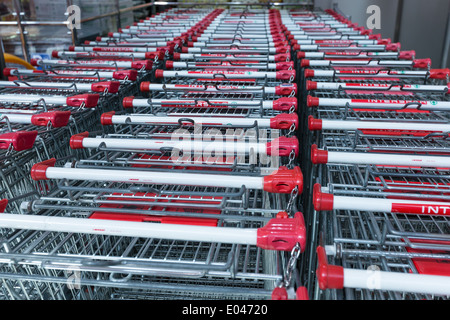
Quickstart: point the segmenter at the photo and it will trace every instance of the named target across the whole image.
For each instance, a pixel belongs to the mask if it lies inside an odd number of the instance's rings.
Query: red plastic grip
[[[79,107],[83,105],[87,108],[92,108],[97,106],[100,96],[97,94],[80,94],[82,95],[77,95],[69,97],[67,97],[66,102],[68,106],[75,107]]]
[[[315,164],[326,164],[328,161],[328,151],[324,150],[319,150],[316,144],[313,144],[311,147],[311,161]]]
[[[285,83],[287,84],[282,84],[280,85],[275,87],[275,93],[276,95],[285,96],[292,94],[292,92],[297,92],[297,85],[294,83]]]
[[[293,97],[289,98],[290,97],[286,97],[284,98],[280,98],[274,101],[273,102],[273,109],[279,111],[287,111],[291,110],[292,107],[294,111],[296,111],[298,106],[297,98]]]
[[[15,151],[27,150],[33,147],[36,138],[38,133],[37,131],[18,131],[14,132],[6,133],[0,135],[0,149],[8,149],[12,145]]]
[[[44,180],[48,180],[47,176],[46,175],[46,171],[48,167],[54,167],[56,162],[56,158],[52,158],[39,163],[33,165],[31,171],[31,178],[36,181]]]
[[[306,57],[306,52],[302,51],[298,51],[297,54],[297,59],[302,59]]]
[[[272,155],[278,156],[282,156],[286,157],[290,155],[291,151],[295,151],[295,156],[298,156],[299,150],[299,142],[297,138],[295,137],[286,137],[282,136],[277,138],[272,141],[267,143],[266,145],[266,149],[267,155],[271,156]]]
[[[318,246],[317,250],[318,260],[318,269],[316,270],[319,286],[321,290],[332,289],[342,289],[344,285],[344,271],[343,267],[331,265],[329,265],[327,259],[325,250],[322,246]]]
[[[290,61],[291,60],[291,56],[290,53],[286,53],[282,54],[277,54],[274,56],[274,60],[275,62],[279,62]]]
[[[145,70],[151,70],[153,65],[153,61],[151,60],[137,60],[131,63],[131,68],[138,70],[144,69]],[[147,57],[145,58],[149,59]],[[145,54],[147,55],[147,53]]]
[[[166,62],[166,69],[173,69],[174,63],[174,62],[169,60],[167,61]]]
[[[302,286],[302,287],[297,288],[296,293],[296,300],[309,300],[309,297],[308,292],[306,287]]]
[[[83,139],[89,136],[89,132],[85,131],[85,132],[73,135],[70,139],[70,142],[69,142],[71,149],[83,149]]]
[[[387,45],[386,46],[386,51],[400,51],[401,47],[401,44],[399,43],[392,43]]]
[[[291,251],[296,245],[298,242],[301,252],[305,251],[306,241],[306,228],[303,215],[301,212],[297,212],[294,216],[294,218],[272,218],[264,227],[257,229],[257,246],[266,250]]]
[[[133,104],[134,96],[128,96],[130,97],[125,97],[123,98],[123,102],[122,104],[124,108],[133,108]]]
[[[155,78],[164,78],[164,70],[162,69],[157,69],[155,72]]]
[[[399,54],[399,59],[408,60],[413,60],[416,55],[416,52],[413,50],[409,50],[411,51],[401,51]]]
[[[295,70],[285,70],[281,71],[277,71],[276,74],[276,79],[279,80],[291,80],[289,79],[295,80],[296,74]]]
[[[131,81],[136,81],[137,79],[138,72],[135,70],[123,70],[121,71],[117,71],[113,72],[113,78],[117,80],[123,80],[127,79]]]
[[[302,59],[300,66],[303,68],[306,67],[310,66],[310,60],[308,59]]]
[[[322,130],[322,120],[320,119],[315,119],[311,114],[308,118],[308,126],[310,131],[321,130]]]
[[[173,55],[173,59],[178,61],[179,59],[180,61],[180,53],[176,52],[174,52]]]
[[[97,92],[102,93],[106,91],[109,93],[116,93],[119,91],[120,83],[121,82],[115,81],[105,81],[101,82],[94,83],[91,85],[91,89],[93,92]]]
[[[392,40],[389,38],[385,39],[379,39],[377,42],[377,44],[382,45],[388,45],[392,43]]]
[[[443,80],[447,80],[447,78],[450,78],[450,69],[433,69],[429,71],[429,78],[434,79]]]
[[[283,70],[293,69],[294,67],[293,61],[288,61],[290,62],[282,62],[276,63],[276,71]]]
[[[286,288],[282,287],[277,287],[272,291],[271,300],[288,300],[288,294]]]
[[[298,188],[298,192],[301,193],[303,189],[303,176],[301,171],[299,167],[295,167],[294,169],[288,169],[282,166],[277,171],[270,175],[264,177],[263,188],[266,191],[272,193],[290,193],[296,187]]]
[[[431,67],[432,62],[431,59],[427,58],[428,59],[417,59],[413,61],[413,66],[414,68],[427,69],[430,67]]]
[[[103,113],[101,116],[101,124],[104,125],[112,125],[112,117],[115,115],[115,111],[111,111],[109,112]]]
[[[299,121],[298,116],[296,113],[282,113],[270,119],[270,128],[275,129],[283,129],[287,130],[291,128],[293,124],[297,129],[299,125]]]
[[[41,59],[32,58],[31,60],[30,58],[30,64],[33,66],[37,66],[40,64],[38,63]]]
[[[6,77],[8,77],[12,75],[12,71],[14,71],[18,69],[16,68],[4,68],[3,71],[3,75]]]
[[[71,112],[69,111],[55,111],[51,112],[46,112],[38,114],[32,115],[31,119],[31,123],[37,126],[47,126],[49,122],[54,128],[67,126],[68,123],[70,118]]]
[[[59,52],[57,50],[53,50],[52,53],[52,57],[55,58],[59,58]]]
[[[317,183],[313,186],[313,205],[315,210],[318,211],[333,211],[334,197],[332,194],[326,193],[322,193],[321,190],[321,185]]]

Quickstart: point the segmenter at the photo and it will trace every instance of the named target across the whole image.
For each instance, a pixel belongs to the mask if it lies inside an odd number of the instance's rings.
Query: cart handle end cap
[[[415,55],[416,57],[416,52],[413,50],[409,50],[411,51],[404,51],[400,52],[399,57],[399,59],[410,60],[414,59]]]
[[[282,129],[289,130],[292,126],[293,124],[297,129],[299,124],[299,119],[297,114],[295,113],[282,113],[270,119],[270,128],[275,129]]]
[[[108,111],[110,112],[103,113],[101,116],[101,124],[104,125],[113,125],[112,118],[115,114],[115,111]]]
[[[119,91],[120,83],[121,82],[115,81],[103,81],[101,82],[94,83],[91,85],[91,89],[93,92],[102,93],[106,92],[111,93],[116,93]]]
[[[1,200],[0,201],[0,213],[4,213],[8,204],[8,200],[7,199],[3,199]]]
[[[146,70],[151,70],[153,65],[153,61],[151,60],[138,60],[140,61],[135,61],[131,63],[131,67],[134,69],[139,70],[143,69]],[[147,55],[148,51],[146,54],[146,59],[148,59]]]
[[[15,132],[11,132],[0,135],[0,149],[6,150],[12,145],[15,151],[19,151],[31,149],[33,146],[36,138],[38,134],[38,131],[17,131]]]
[[[39,65],[38,62],[40,59],[35,58],[31,58],[33,59],[30,59],[30,64],[33,66],[37,66]]]
[[[280,62],[276,63],[276,70],[278,71],[282,70],[286,70],[293,69],[294,67],[293,61],[290,61],[286,62]]]
[[[182,46],[181,52],[184,53],[188,53],[189,52],[189,48],[184,46],[183,48]]]
[[[287,53],[283,54],[277,54],[274,56],[274,60],[275,62],[279,62],[290,61],[291,59],[291,57],[290,53]]]
[[[333,211],[334,197],[332,194],[326,193],[321,192],[321,185],[317,182],[313,187],[313,201],[314,209],[317,211]]]
[[[274,101],[273,102],[273,109],[279,111],[289,111],[293,107],[295,112],[297,110],[298,104],[297,98],[293,97],[290,98],[288,97],[284,98],[280,98]]]
[[[297,158],[299,151],[299,140],[295,137],[286,137],[282,136],[277,138],[270,142],[266,143],[266,151],[267,155],[272,156],[285,157],[289,156],[293,150]]]
[[[133,101],[135,97],[133,96],[128,96],[130,97],[124,97],[123,99],[123,103],[122,101],[123,108],[133,108]]]
[[[55,128],[63,127],[67,126],[68,123],[71,115],[71,111],[55,111],[51,112],[46,112],[38,114],[32,115],[31,122],[33,124],[37,126],[47,126],[49,122]]]
[[[429,77],[432,79],[445,80],[450,77],[450,69],[446,68],[448,69],[433,69],[429,71]]]
[[[308,292],[306,287],[302,286],[302,287],[297,288],[296,293],[296,300],[301,300],[305,301],[310,299],[309,298]]]
[[[288,295],[287,291],[285,287],[277,287],[272,291],[271,300],[277,301],[275,300],[288,300]]]
[[[12,72],[18,69],[14,68],[4,68],[3,71],[3,75],[6,77],[12,76]]]
[[[308,80],[307,82],[306,80],[306,90],[308,91],[317,90],[317,82]]]
[[[322,130],[323,125],[322,124],[322,119],[315,119],[314,116],[310,115],[308,118],[308,126],[310,131],[321,130]]]
[[[141,81],[140,87],[140,91],[145,92],[149,92],[150,90],[150,86],[151,82],[147,81],[143,81],[142,83]]]
[[[302,59],[306,57],[306,52],[302,51],[298,51],[297,54],[297,59]]]
[[[99,94],[82,94],[73,96],[67,98],[67,105],[73,107],[79,107],[83,106],[87,108],[92,108],[97,106],[100,97]]]
[[[174,52],[173,55],[173,59],[178,61],[178,59],[179,61],[181,57],[180,53],[176,52]]]
[[[281,71],[277,71],[276,74],[276,79],[279,80],[295,80],[296,74],[295,70],[285,70]]]
[[[277,171],[270,175],[264,176],[263,181],[263,189],[268,192],[273,193],[291,193],[297,186],[299,195],[303,190],[303,176],[301,171],[299,167],[294,167],[294,169],[288,169],[282,166]]]
[[[328,151],[324,150],[319,150],[316,144],[313,144],[311,147],[311,159],[314,165],[315,164],[326,164],[328,161]]]
[[[162,69],[157,69],[155,72],[155,78],[164,78],[164,70]]]
[[[382,38],[381,34],[372,34],[368,36],[368,39],[371,40],[378,40]]]
[[[313,78],[315,75],[315,73],[313,69],[305,69],[304,72],[304,77],[307,78]]]
[[[388,45],[392,43],[392,40],[389,38],[385,39],[379,39],[377,42],[377,44],[382,45]]]
[[[303,215],[301,212],[297,212],[294,216],[294,218],[272,218],[264,227],[257,229],[257,246],[266,250],[291,251],[298,243],[302,253],[304,251],[306,244],[306,228]]]
[[[430,67],[431,67],[432,62],[430,58],[426,58],[428,59],[417,59],[413,61],[413,67],[415,68],[426,69]]]
[[[37,181],[44,180],[48,180],[48,179],[46,175],[47,168],[55,166],[56,160],[55,158],[52,158],[33,165],[31,171],[31,176],[33,180]]]
[[[84,138],[88,137],[89,136],[89,132],[86,131],[81,133],[73,135],[70,139],[69,146],[70,144],[71,149],[82,149],[84,148],[83,143]]]
[[[166,69],[170,69],[169,70],[173,69],[174,65],[174,62],[169,60],[167,60],[166,63]]]
[[[52,55],[53,58],[59,58],[59,52],[57,50],[53,50],[51,55]]]
[[[317,250],[318,260],[318,268],[316,271],[320,289],[322,290],[331,289],[342,289],[344,285],[344,271],[343,267],[339,266],[329,265],[327,259],[325,250],[322,246],[318,246]]]
[[[301,64],[301,66],[302,68],[310,66],[310,60],[308,59],[302,59]]]
[[[122,71],[117,71],[113,72],[113,78],[117,80],[123,80],[127,79],[131,81],[136,81],[138,73],[137,70],[120,70]]]
[[[318,97],[314,97],[310,95],[308,95],[307,100],[307,106],[310,107],[318,107],[319,105],[319,99]]]

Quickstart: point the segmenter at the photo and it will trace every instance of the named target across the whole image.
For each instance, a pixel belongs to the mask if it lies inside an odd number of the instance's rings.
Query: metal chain
[[[296,243],[296,244],[292,250],[291,253],[284,275],[284,279],[280,286],[287,288],[291,285],[292,275],[301,252],[301,248],[299,243]]]
[[[291,137],[296,130],[296,127],[294,122],[289,129],[288,134],[287,132],[287,137]]]
[[[286,209],[286,211],[289,215],[289,213],[293,213],[292,210],[292,209],[294,202],[298,195],[298,186],[296,186],[291,192],[289,200]]]

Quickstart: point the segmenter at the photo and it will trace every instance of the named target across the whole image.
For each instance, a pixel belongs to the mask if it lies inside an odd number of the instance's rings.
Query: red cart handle
[[[91,86],[92,91],[95,92],[102,93],[106,91],[109,93],[116,93],[119,91],[120,83],[121,82],[115,81],[105,81],[101,82],[93,83]]]
[[[89,136],[89,132],[86,131],[84,132],[73,135],[70,139],[69,146],[70,144],[71,149],[83,149],[83,139]]]
[[[131,81],[136,81],[137,79],[138,72],[135,70],[123,70],[121,71],[117,71],[113,72],[113,78],[117,80],[123,80],[127,79]]]
[[[56,111],[52,112],[48,112],[37,114],[32,116],[31,121],[31,123],[37,126],[47,126],[50,122],[54,128],[62,127],[67,126],[68,123],[71,115],[71,111]]]
[[[15,151],[20,151],[29,149],[33,147],[36,138],[38,133],[37,131],[17,131],[15,132],[6,133],[0,135],[0,149],[8,149],[12,145]]]
[[[316,273],[318,278],[319,286],[321,290],[332,289],[342,289],[344,285],[344,270],[342,266],[329,265],[327,259],[325,250],[322,246],[318,246],[317,250],[318,260],[319,264]]]
[[[299,142],[297,138],[295,137],[286,137],[282,136],[282,137],[277,138],[272,141],[267,143],[266,146],[266,152],[268,156],[273,155],[285,157],[289,156],[292,151],[294,151],[296,157],[297,155],[298,157],[299,149]]]
[[[295,128],[298,128],[299,124],[299,119],[297,114],[296,113],[292,113],[286,114],[288,113],[282,113],[270,119],[270,128],[275,129],[283,129],[287,130],[291,128],[294,125]]]
[[[73,107],[80,107],[83,105],[87,108],[92,108],[97,106],[100,97],[99,94],[79,94],[81,95],[70,96],[72,97],[67,97],[67,98],[66,102],[68,106]]]
[[[274,101],[273,102],[273,109],[279,111],[290,111],[292,107],[294,111],[296,111],[298,106],[297,98],[293,97],[290,98],[286,97],[284,98],[280,98]]]
[[[36,181],[44,180],[48,180],[47,176],[46,175],[46,171],[48,167],[54,167],[56,162],[56,158],[52,158],[33,165],[31,171],[31,178]]]
[[[297,187],[300,194],[303,190],[303,176],[301,171],[299,167],[295,167],[294,169],[288,169],[282,165],[276,172],[263,178],[263,189],[268,192],[275,193],[290,193]]]
[[[275,93],[276,95],[285,96],[292,94],[292,92],[297,92],[297,85],[294,83],[287,83],[275,87]]]
[[[306,228],[302,212],[297,212],[294,216],[294,218],[272,218],[264,227],[257,229],[257,246],[266,250],[291,251],[298,243],[302,253],[304,251],[306,244]]]
[[[0,213],[3,213],[5,210],[8,203],[8,200],[7,199],[4,199],[0,200]]]
[[[321,192],[321,185],[317,182],[313,187],[313,201],[314,209],[317,211],[332,211],[333,209],[334,197],[332,194],[324,193]]]

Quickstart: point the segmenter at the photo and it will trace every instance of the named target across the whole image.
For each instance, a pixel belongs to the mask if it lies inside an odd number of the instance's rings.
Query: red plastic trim
[[[286,137],[282,136],[282,137],[277,138],[270,142],[266,143],[266,149],[267,155],[271,156],[273,155],[281,157],[286,157],[290,155],[291,151],[295,151],[295,156],[298,156],[299,150],[299,140],[295,137]]]
[[[282,71],[277,71],[276,74],[276,79],[279,80],[290,80],[292,76],[292,80],[295,80],[296,74],[295,70],[284,70]]]
[[[0,213],[4,213],[8,204],[8,200],[7,199],[3,199],[1,200],[0,201]]]
[[[277,287],[272,291],[271,300],[288,300],[288,294],[286,288],[282,287]]]
[[[298,51],[297,54],[297,59],[302,59],[306,57],[306,52],[302,51]]]
[[[308,81],[310,80],[306,81],[306,90],[308,91],[317,90],[317,82],[313,81]]]
[[[289,193],[296,187],[298,187],[298,191],[300,194],[303,190],[303,176],[301,171],[299,167],[295,167],[294,169],[288,169],[285,167],[280,167],[276,172],[263,178],[263,189],[268,192],[275,193]]]
[[[138,72],[135,70],[121,70],[123,71],[119,71],[113,72],[113,78],[117,80],[123,80],[126,78],[131,81],[136,81],[137,79]]]
[[[89,136],[89,132],[85,131],[85,132],[73,135],[70,140],[69,144],[70,144],[71,149],[83,149],[83,139]]]
[[[272,218],[264,227],[257,229],[257,246],[266,250],[291,251],[298,242],[301,252],[304,251],[306,244],[306,228],[302,212],[297,212],[294,216],[294,218]]]
[[[290,61],[291,60],[291,56],[290,53],[286,53],[282,54],[277,54],[274,56],[274,60],[275,62],[279,62]]]
[[[284,70],[288,70],[289,68],[293,69],[294,67],[293,61],[288,61],[290,62],[282,62],[276,63],[276,69],[277,71]]]
[[[315,75],[315,73],[313,69],[305,69],[304,72],[304,77],[307,78],[313,78]]]
[[[97,94],[79,94],[81,95],[70,96],[72,97],[67,97],[66,102],[68,106],[75,107],[79,107],[83,105],[84,103],[84,107],[88,108],[92,108],[97,106],[100,96]]]
[[[101,93],[105,92],[106,89],[108,93],[117,93],[119,90],[120,86],[120,82],[116,81],[105,81],[101,82],[93,83],[91,86],[92,91],[95,92]]]
[[[293,124],[297,129],[299,125],[299,119],[297,114],[296,113],[292,113],[288,114],[286,113],[282,113],[270,119],[270,128],[275,129],[283,129],[287,130],[291,128]]]
[[[101,124],[104,125],[113,125],[112,121],[112,117],[115,115],[115,111],[112,111],[104,113],[101,116]]]
[[[55,111],[51,112],[46,112],[38,114],[33,115],[31,119],[31,123],[37,126],[47,126],[49,122],[50,122],[53,127],[55,128],[67,126],[68,123],[71,115],[71,111]]]
[[[280,98],[274,101],[273,102],[273,109],[279,111],[288,111],[293,107],[296,112],[298,105],[298,103],[297,98],[291,97],[292,98],[286,97],[284,98]]]
[[[36,181],[44,180],[48,180],[47,176],[46,175],[46,171],[48,167],[54,167],[56,162],[56,158],[52,158],[39,163],[33,165],[31,171],[31,178]]]
[[[320,119],[315,119],[311,114],[308,118],[308,126],[310,131],[321,130],[322,130],[322,120]]]
[[[446,80],[449,76],[450,78],[450,69],[433,69],[429,71],[430,75],[428,76],[432,79]]]
[[[36,138],[38,133],[37,131],[18,131],[14,132],[5,133],[0,135],[0,149],[8,149],[12,145],[15,151],[27,150],[33,147]]]
[[[124,108],[133,108],[133,104],[134,96],[128,96],[130,97],[125,97],[123,98],[123,102],[122,104]]]
[[[427,69],[431,66],[432,62],[431,59],[427,58],[428,59],[417,59],[413,61],[413,66],[414,68]]]
[[[179,59],[180,61],[180,53],[176,52],[174,52],[173,55],[173,59],[178,61]]]
[[[155,72],[155,78],[164,78],[164,70],[162,69],[157,69]]]
[[[142,83],[141,81],[140,87],[140,91],[145,92],[149,92],[150,88],[150,86],[151,82],[147,81],[143,81]]]
[[[287,84],[282,84],[278,86],[275,87],[275,93],[276,95],[285,96],[292,94],[292,92],[297,92],[297,85],[294,83],[289,83],[291,84],[285,83]]]
[[[131,68],[138,70],[140,70],[143,68],[146,70],[151,70],[153,65],[153,61],[151,60],[137,60],[131,63]],[[150,52],[146,52],[146,59],[151,59],[153,58],[148,58],[147,55]]]
[[[313,186],[313,201],[314,209],[317,211],[333,211],[334,197],[332,194],[324,193],[321,192],[321,185],[317,183]]]
[[[343,267],[331,265],[329,265],[327,260],[326,253],[324,248],[318,245],[317,252],[319,265],[317,271],[316,271],[320,289],[322,290],[331,289],[342,289],[344,285],[344,271]]]
[[[166,62],[166,69],[173,69],[174,62],[169,60],[167,61]]]
[[[303,301],[309,300],[309,297],[308,292],[306,287],[298,287],[296,291],[296,300],[305,300]]]
[[[399,53],[399,59],[408,60],[413,60],[416,55],[416,52],[413,50],[409,50],[411,51],[403,51]]]
[[[314,97],[310,95],[308,95],[307,100],[307,106],[310,107],[318,107],[319,105],[319,101],[320,101],[318,97]]]
[[[302,59],[301,64],[301,66],[302,68],[310,66],[310,60],[308,59]]]
[[[311,147],[311,159],[314,164],[326,164],[328,161],[328,151],[324,150],[319,150],[316,144],[313,144]]]

